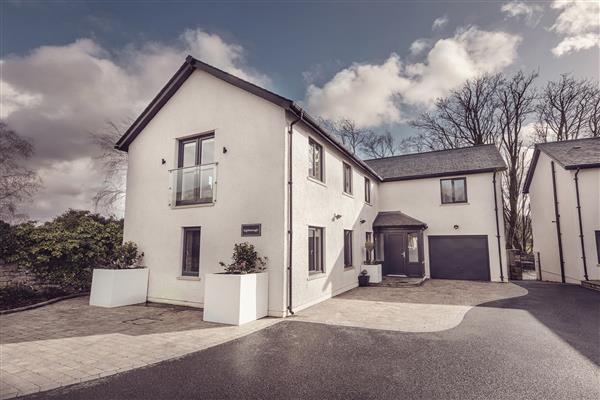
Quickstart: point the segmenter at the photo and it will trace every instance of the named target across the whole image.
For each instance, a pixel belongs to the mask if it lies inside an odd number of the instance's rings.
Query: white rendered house
[[[229,261],[234,244],[246,241],[255,245],[260,254],[269,258],[269,315],[281,317],[357,286],[357,276],[366,257],[365,240],[375,240],[377,260],[383,260],[383,274],[439,278],[502,281],[507,280],[500,180],[505,164],[494,145],[400,156],[364,161],[349,153],[294,102],[190,57],[116,144],[117,148],[128,152],[127,190],[124,237],[139,244],[149,268],[148,300],[203,307],[205,273],[222,272],[219,261]]]
[[[542,280],[554,281],[566,283],[579,283],[583,281],[600,279],[600,138],[583,139],[545,143],[536,145],[531,165],[526,178],[523,191],[529,195],[531,214],[534,252],[539,253],[539,261]]]

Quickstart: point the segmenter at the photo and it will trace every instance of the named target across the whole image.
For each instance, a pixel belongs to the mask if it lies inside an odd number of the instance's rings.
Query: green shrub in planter
[[[256,251],[254,245],[250,244],[246,242],[234,244],[234,251],[232,257],[232,264],[226,264],[223,262],[218,262],[224,268],[227,273],[234,274],[240,274],[255,273],[264,271],[267,263],[267,257],[260,257]]]

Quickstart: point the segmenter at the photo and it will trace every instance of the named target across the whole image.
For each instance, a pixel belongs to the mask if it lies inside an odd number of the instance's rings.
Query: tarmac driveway
[[[490,300],[471,308],[457,326],[442,331],[417,333],[308,322],[293,318],[241,338],[177,359],[90,382],[31,396],[36,399],[185,399],[192,398],[215,399],[401,399],[596,399],[600,397],[599,373],[600,357],[600,293],[576,286],[524,281],[518,285],[527,294]],[[440,301],[433,294],[425,292],[415,296],[413,304],[426,304],[417,301]],[[346,295],[361,297],[360,289]],[[471,294],[465,294],[460,302],[463,306]],[[366,298],[378,295],[363,290]],[[400,294],[406,289],[396,289]]]

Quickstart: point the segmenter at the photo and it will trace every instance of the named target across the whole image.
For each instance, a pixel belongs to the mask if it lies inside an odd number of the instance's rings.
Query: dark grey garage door
[[[436,279],[481,280],[490,280],[488,243],[486,235],[462,235],[460,236],[429,236],[429,247],[430,269],[431,278]]]

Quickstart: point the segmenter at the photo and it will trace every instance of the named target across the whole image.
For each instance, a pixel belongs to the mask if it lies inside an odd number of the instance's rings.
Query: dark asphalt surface
[[[600,293],[574,286],[532,282],[522,282],[529,294],[522,297],[491,302],[470,310],[458,327],[443,332],[414,334],[296,322],[291,319],[251,335],[182,358],[91,382],[26,397],[30,399],[303,399],[600,399]]]

